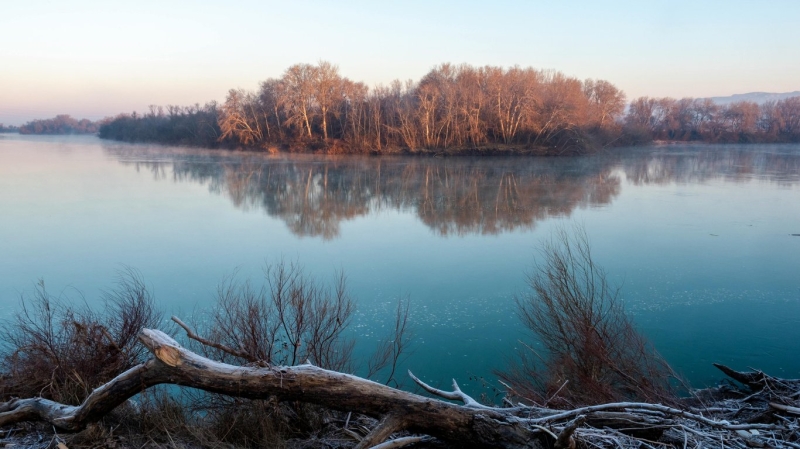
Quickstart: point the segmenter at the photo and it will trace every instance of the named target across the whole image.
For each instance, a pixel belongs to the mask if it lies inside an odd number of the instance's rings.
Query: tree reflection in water
[[[636,149],[580,158],[466,158],[378,157],[317,157],[305,155],[272,156],[255,153],[236,153],[121,145],[105,147],[123,163],[151,171],[157,178],[163,178],[170,167],[174,180],[207,184],[211,191],[226,195],[238,209],[263,209],[268,215],[282,219],[294,234],[332,239],[337,238],[343,221],[389,209],[415,212],[422,222],[439,235],[494,234],[535,227],[537,222],[552,217],[568,216],[577,208],[602,206],[610,203],[621,191],[621,172],[630,183],[638,185],[705,181],[722,177],[725,181],[740,182],[757,178],[790,185],[799,181],[800,161],[796,151],[781,151],[782,146],[676,146],[663,149]]]

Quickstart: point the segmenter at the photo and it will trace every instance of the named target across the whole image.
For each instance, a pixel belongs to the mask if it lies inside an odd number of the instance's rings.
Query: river
[[[282,259],[299,262],[313,276],[329,280],[337,269],[344,272],[358,308],[350,330],[357,340],[356,357],[363,357],[388,330],[397,298],[409,298],[413,330],[412,351],[402,365],[433,384],[447,386],[454,376],[467,390],[493,393],[494,370],[502,369],[523,341],[535,345],[515,315],[514,297],[526,291],[525,276],[534,266],[537,249],[558,228],[579,223],[588,233],[596,260],[616,285],[638,328],[694,387],[706,386],[723,377],[710,365],[717,361],[739,369],[758,368],[780,377],[800,377],[800,237],[800,189],[800,145],[672,145],[615,150],[578,158],[520,158],[327,157],[304,155],[275,155],[123,144],[85,136],[42,137],[0,134],[0,315],[8,318],[42,278],[50,292],[94,305],[124,267],[138,269],[167,314],[200,316],[213,305],[217,285],[231,275],[261,283],[263,266]]]

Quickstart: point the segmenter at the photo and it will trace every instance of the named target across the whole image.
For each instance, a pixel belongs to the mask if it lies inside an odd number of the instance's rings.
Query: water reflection
[[[629,182],[637,185],[679,183],[696,183],[719,179],[729,182],[745,182],[756,179],[775,183],[785,186],[790,186],[800,182],[800,156],[797,145],[751,145],[722,145],[720,146],[670,146],[646,153],[628,152],[620,153],[622,166]]]
[[[191,155],[176,153],[170,161],[148,156],[132,147],[114,147],[109,150],[125,164],[134,166],[138,170],[148,170],[162,180],[171,169],[173,180],[205,183],[213,191],[227,196],[237,208],[260,209],[284,221],[292,232],[300,236],[319,236],[326,239],[337,238],[342,221],[388,209],[414,211],[423,222],[439,235],[492,234],[523,228],[531,228],[540,220],[550,217],[568,215],[577,207],[607,205],[620,192],[620,177],[612,173],[611,160],[600,158],[580,160],[548,160],[544,163],[521,163],[523,159],[494,159],[370,158],[316,159],[307,157],[273,158],[256,155]]]
[[[389,209],[412,211],[437,235],[493,234],[535,227],[536,223],[547,218],[570,215],[576,208],[608,205],[621,191],[621,172],[633,185],[702,182],[714,179],[736,182],[760,179],[791,186],[798,181],[800,158],[796,150],[786,151],[781,147],[671,147],[667,149],[636,149],[583,158],[357,158],[319,158],[308,156],[271,156],[256,154],[228,153],[109,144],[105,149],[124,164],[151,171],[157,179],[171,178],[177,182],[194,182],[208,184],[210,190],[228,197],[237,208],[261,210],[284,221],[290,230],[298,236],[316,236],[331,240],[338,236],[343,221]]]

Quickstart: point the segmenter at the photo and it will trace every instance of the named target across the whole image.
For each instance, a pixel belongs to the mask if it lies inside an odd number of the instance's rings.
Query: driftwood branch
[[[411,436],[409,437],[402,437],[391,440],[385,442],[372,447],[372,449],[397,449],[409,446],[413,444],[422,443],[430,440],[430,437]]]
[[[176,316],[172,316],[171,320],[180,326],[186,333],[187,337],[199,342],[204,345],[214,348],[234,356],[239,357],[250,362],[256,362],[257,360],[250,356],[247,352],[235,349],[220,343],[215,342],[202,337],[193,332],[191,328]]]
[[[0,404],[0,427],[26,421],[45,421],[62,430],[77,431],[98,420],[137,393],[158,384],[169,384],[192,387],[215,393],[246,398],[307,402],[342,411],[351,411],[378,419],[379,423],[356,447],[401,447],[432,437],[462,447],[532,448],[541,445],[568,448],[579,442],[600,446],[637,446],[653,439],[674,439],[674,446],[691,445],[715,446],[722,438],[733,446],[786,442],[788,447],[798,442],[796,397],[775,397],[777,390],[769,390],[771,400],[763,401],[763,413],[789,413],[769,422],[750,422],[738,420],[741,404],[724,402],[697,412],[663,405],[631,402],[595,405],[565,411],[523,406],[504,408],[482,405],[461,390],[454,381],[452,391],[445,391],[432,387],[409,373],[415,382],[432,395],[462,403],[458,404],[399,390],[358,377],[310,365],[286,366],[235,366],[214,361],[187,350],[161,331],[144,329],[138,339],[155,357],[134,367],[93,391],[81,405],[71,406],[40,398],[17,399]],[[772,385],[789,388],[794,395],[800,383],[786,381]],[[391,436],[401,431],[413,434],[389,440]]]
[[[764,373],[759,371],[749,372],[742,372],[736,371],[724,365],[713,362],[713,366],[722,371],[725,375],[741,383],[746,385],[752,389],[757,390],[761,389],[764,385],[765,377]]]
[[[387,440],[395,432],[403,430],[406,425],[405,420],[400,416],[393,414],[389,414],[382,418],[377,426],[356,445],[355,449],[368,449],[379,445]]]
[[[572,436],[579,427],[585,423],[586,419],[585,415],[580,415],[567,424],[558,436],[554,444],[554,449],[568,449],[576,447]]]
[[[467,407],[481,409],[498,409],[494,407],[489,407],[481,404],[468,395],[462,392],[455,379],[453,379],[453,391],[449,392],[435,388],[427,384],[418,378],[409,370],[408,373],[412,380],[425,390],[432,394],[446,399],[455,400],[463,402],[464,406]]]
[[[796,415],[800,415],[800,407],[794,407],[772,402],[768,404],[770,405],[769,406],[775,409]]]

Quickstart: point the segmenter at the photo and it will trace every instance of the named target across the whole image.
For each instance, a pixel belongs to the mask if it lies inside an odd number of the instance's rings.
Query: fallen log
[[[140,391],[159,384],[169,384],[192,387],[215,393],[253,399],[266,399],[274,396],[281,400],[308,402],[340,410],[351,410],[381,419],[379,425],[359,443],[358,447],[371,447],[385,440],[394,432],[405,430],[426,434],[448,441],[487,446],[518,447],[531,447],[536,430],[532,431],[509,409],[497,409],[480,405],[475,402],[468,407],[430,398],[399,390],[351,375],[327,370],[312,365],[256,367],[235,366],[212,361],[183,348],[172,338],[160,331],[144,329],[138,338],[156,357],[129,370],[92,392],[81,406],[69,406],[41,398],[17,399],[0,405],[0,426],[26,421],[45,421],[62,430],[76,431],[97,420]]]
[[[450,392],[431,387],[409,373],[414,381],[434,396],[461,402],[457,404],[396,389],[354,376],[324,369],[309,364],[294,366],[237,366],[216,362],[184,348],[162,331],[145,329],[139,335],[140,342],[153,354],[153,358],[128,370],[92,392],[80,406],[70,406],[42,398],[15,399],[0,405],[0,427],[26,421],[43,421],[65,431],[77,431],[98,420],[139,392],[159,384],[168,384],[198,388],[209,392],[245,398],[308,402],[341,411],[350,411],[379,419],[378,424],[356,445],[358,449],[372,447],[384,443],[384,447],[398,447],[423,440],[413,437],[391,440],[392,435],[402,431],[433,437],[460,447],[500,447],[504,448],[573,447],[577,441],[603,446],[635,446],[664,437],[665,441],[679,439],[681,445],[690,442],[717,445],[719,441],[726,441],[726,445],[747,445],[757,441],[784,441],[791,447],[798,439],[796,418],[767,423],[751,423],[713,418],[713,413],[699,413],[664,405],[629,402],[597,405],[564,411],[524,405],[493,407],[481,404],[461,391],[455,381]],[[793,413],[796,404],[791,403],[782,408],[773,406],[770,411]],[[717,415],[734,411],[729,405]],[[676,429],[683,434],[681,438],[675,436]]]

